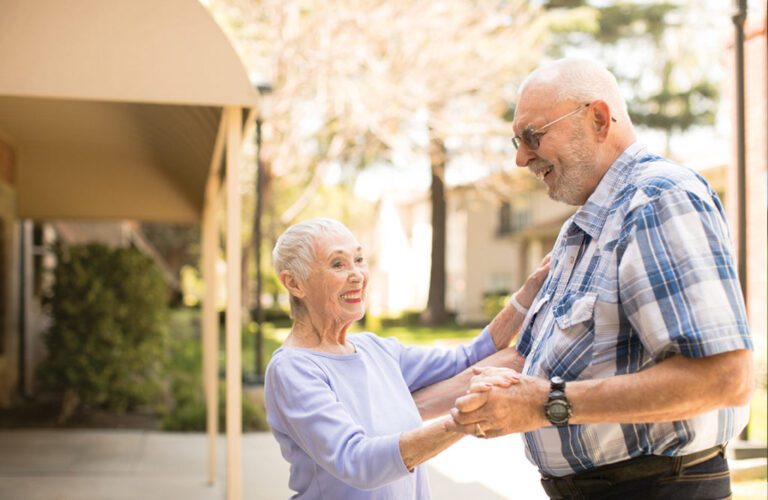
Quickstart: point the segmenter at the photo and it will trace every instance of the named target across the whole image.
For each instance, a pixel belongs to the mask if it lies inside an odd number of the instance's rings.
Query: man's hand
[[[454,408],[451,412],[454,428],[466,434],[478,435],[478,425],[485,436],[490,438],[520,432],[525,432],[549,425],[544,415],[544,408],[549,394],[549,383],[545,380],[532,377],[521,377],[517,382],[505,388],[494,386],[483,392],[473,392],[457,399]]]

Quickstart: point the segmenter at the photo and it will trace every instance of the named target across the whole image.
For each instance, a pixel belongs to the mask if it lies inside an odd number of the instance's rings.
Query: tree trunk
[[[446,150],[442,139],[432,138],[430,142],[430,153],[432,176],[431,190],[432,226],[430,283],[427,308],[421,317],[423,324],[436,325],[445,323],[448,319],[445,301],[446,279],[446,265],[445,261],[446,245],[446,203],[444,181],[444,174],[446,159]]]

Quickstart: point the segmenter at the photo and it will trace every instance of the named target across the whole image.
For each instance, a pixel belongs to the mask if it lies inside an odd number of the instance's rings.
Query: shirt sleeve
[[[624,310],[633,328],[640,333],[640,340],[655,359],[677,353],[690,357],[703,357],[734,350],[752,348],[743,301],[735,269],[728,230],[723,213],[713,200],[703,200],[697,194],[679,189],[671,189],[660,194],[629,214],[622,231],[618,269],[620,297]]]
[[[400,433],[375,437],[366,435],[364,429],[355,422],[337,398],[323,370],[307,358],[283,358],[273,361],[264,395],[272,425],[284,433],[316,463],[330,474],[354,488],[366,490],[374,489],[410,474],[402,460],[399,447]]]
[[[453,376],[497,351],[487,327],[468,345],[461,345],[451,349],[443,348],[429,348],[413,346],[403,346],[396,338],[389,338],[384,340],[387,344],[387,348],[398,358],[403,377],[411,392],[444,380]]]

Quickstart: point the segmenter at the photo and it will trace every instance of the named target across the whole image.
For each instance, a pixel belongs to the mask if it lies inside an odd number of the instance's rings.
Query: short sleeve
[[[351,486],[360,489],[374,489],[410,474],[401,458],[399,446],[400,433],[376,437],[368,436],[360,425],[356,423],[335,395],[323,370],[308,357],[292,356],[272,360],[265,383],[265,400],[270,424],[276,429],[285,434],[316,463],[330,474]]]
[[[625,312],[634,329],[639,332],[641,341],[654,358],[679,353],[689,357],[703,357],[734,350],[752,348],[743,301],[735,269],[727,226],[719,205],[683,189],[669,189],[629,213],[622,230],[618,268],[620,298]]]

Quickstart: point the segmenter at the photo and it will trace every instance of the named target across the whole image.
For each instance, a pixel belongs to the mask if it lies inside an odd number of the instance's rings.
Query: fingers
[[[539,268],[543,268],[544,267],[549,266],[551,259],[551,252],[549,252],[542,260],[540,264],[539,263]]]
[[[454,410],[455,410],[464,414],[475,411],[485,405],[488,400],[488,396],[489,392],[475,392],[459,397],[456,401]],[[471,423],[460,420],[456,421],[461,424],[468,423]]]
[[[503,367],[485,367],[472,369],[475,376],[471,379],[469,388],[467,393],[474,392],[485,392],[490,390],[495,386],[501,387],[505,388],[520,381],[521,375],[516,371],[512,369]]]
[[[520,373],[513,369],[506,367],[502,367],[489,366],[485,367],[473,367],[472,370],[475,376],[504,376],[513,379],[519,380],[520,376]]]
[[[452,430],[468,435],[471,435],[477,437],[481,437],[477,432],[477,423],[469,424],[465,425],[461,425],[454,423],[454,427],[455,426]],[[483,430],[483,436],[487,436],[489,434]]]
[[[486,392],[491,390],[494,386],[499,387],[506,388],[515,383],[519,382],[519,378],[512,378],[507,376],[500,375],[491,377],[487,376],[475,377],[471,380],[469,390],[468,388],[467,393],[478,392]]]

